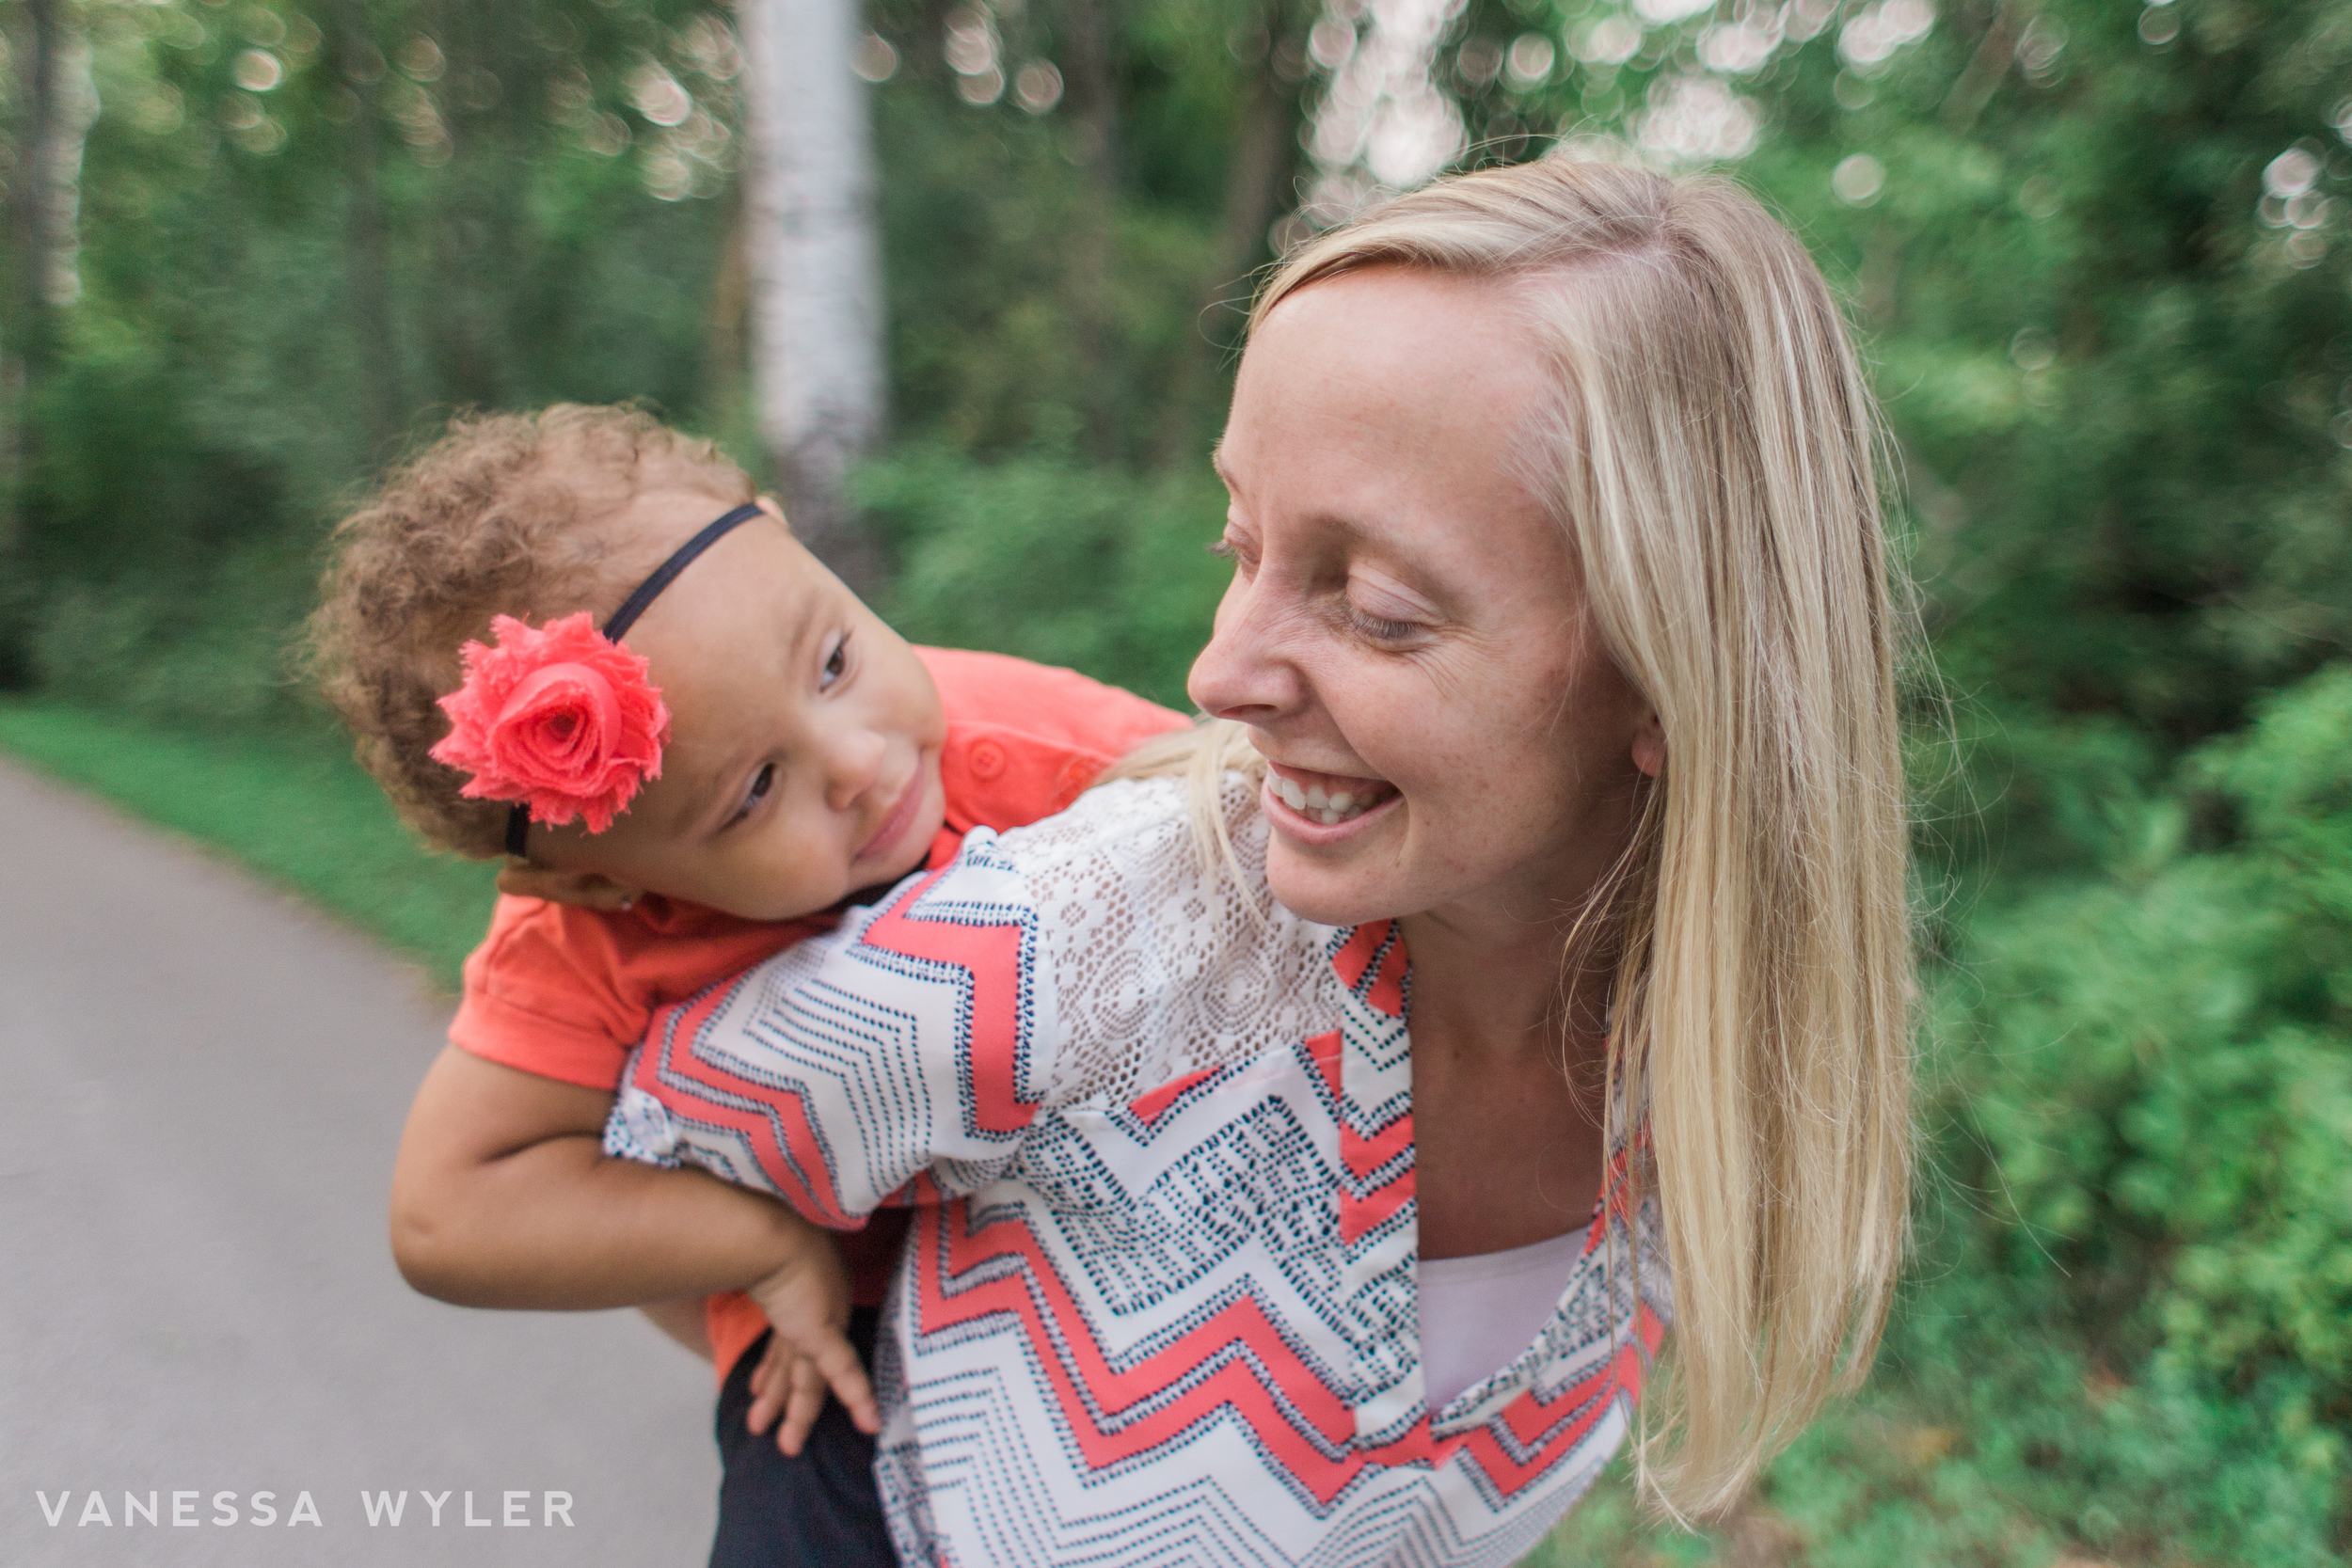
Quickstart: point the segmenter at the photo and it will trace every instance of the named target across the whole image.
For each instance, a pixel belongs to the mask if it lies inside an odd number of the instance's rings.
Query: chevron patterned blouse
[[[1222,795],[1237,863],[1210,868],[1194,847],[1181,780],[1108,784],[1036,828],[970,834],[960,859],[740,976],[661,1015],[631,1062],[605,1140],[609,1152],[661,1164],[691,1164],[786,1200],[817,1223],[850,1229],[887,1201],[917,1206],[876,1368],[885,1421],[876,1467],[898,1553],[911,1564],[1507,1564],[1528,1550],[1577,1498],[1618,1444],[1669,1307],[1653,1208],[1625,1201],[1624,1156],[1550,1318],[1517,1358],[1433,1412],[1423,1402],[1406,953],[1389,924],[1337,929],[1297,920],[1266,899],[1255,789],[1235,777]]]

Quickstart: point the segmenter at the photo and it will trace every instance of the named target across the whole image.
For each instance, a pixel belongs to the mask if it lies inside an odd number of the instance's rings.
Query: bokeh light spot
[[[1867,206],[1877,199],[1884,188],[1886,174],[1884,166],[1877,158],[1866,153],[1854,153],[1835,166],[1830,182],[1833,193],[1843,202],[1855,207]]]

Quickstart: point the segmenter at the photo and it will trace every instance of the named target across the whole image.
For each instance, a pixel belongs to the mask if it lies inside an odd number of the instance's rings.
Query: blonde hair
[[[1718,178],[1670,180],[1631,166],[1555,160],[1440,180],[1305,245],[1278,268],[1255,302],[1252,328],[1297,290],[1357,269],[1391,264],[1494,281],[1527,317],[1558,370],[1558,402],[1530,423],[1525,470],[1570,539],[1608,652],[1660,717],[1668,757],[1622,859],[1570,936],[1570,956],[1610,965],[1612,1117],[1643,1106],[1676,1303],[1669,1386],[1644,1404],[1643,1479],[1669,1509],[1705,1514],[1725,1509],[1836,1388],[1859,1383],[1875,1350],[1906,1243],[1911,1133],[1909,849],[1897,704],[1901,613],[1883,544],[1879,494],[1880,424],[1838,308],[1804,248],[1749,195]],[[1129,759],[1121,773],[1188,770],[1205,786],[1249,752],[1240,726],[1215,722]]]
[[[706,491],[720,507],[751,500],[753,483],[714,443],[682,435],[636,406],[556,404],[532,413],[458,416],[436,439],[392,469],[334,533],[319,607],[309,620],[304,653],[312,679],[355,736],[355,753],[412,828],[432,844],[480,859],[502,852],[508,805],[459,797],[467,776],[428,755],[451,726],[437,701],[459,685],[463,642],[488,639],[491,618],[499,613],[541,623],[586,609],[600,622],[617,607],[630,586],[613,576],[629,550],[609,525],[641,492],[659,487]]]

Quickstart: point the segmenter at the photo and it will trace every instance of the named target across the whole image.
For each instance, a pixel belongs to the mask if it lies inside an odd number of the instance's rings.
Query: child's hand
[[[849,1283],[836,1245],[823,1233],[813,1233],[803,1253],[748,1289],[774,1330],[750,1383],[754,1401],[746,1418],[749,1430],[756,1434],[777,1422],[776,1444],[785,1455],[797,1457],[823,1406],[828,1388],[840,1399],[859,1430],[872,1435],[880,1431],[879,1414],[867,1374],[843,1331],[850,1314]]]

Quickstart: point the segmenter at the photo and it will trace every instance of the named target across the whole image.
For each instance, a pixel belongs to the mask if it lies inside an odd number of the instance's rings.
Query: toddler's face
[[[934,684],[917,655],[791,536],[780,519],[756,518],[723,536],[662,592],[624,640],[645,658],[674,719],[661,769],[604,833],[534,827],[530,835],[533,865],[574,877],[591,903],[597,882],[682,898],[751,919],[776,920],[814,913],[859,889],[894,882],[921,865],[945,816],[939,760],[946,723]],[[646,542],[642,563],[628,551],[627,568],[641,577],[726,506],[696,492],[654,492],[639,496],[620,526]]]

